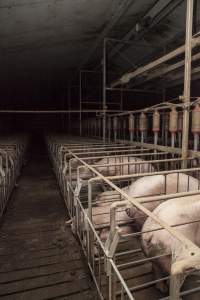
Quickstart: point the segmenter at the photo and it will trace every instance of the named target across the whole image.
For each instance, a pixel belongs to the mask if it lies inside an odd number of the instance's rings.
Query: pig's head
[[[107,239],[109,234],[109,230],[106,228],[105,228],[101,230],[100,235],[99,235],[102,242],[105,242]]]
[[[130,205],[130,206],[125,209],[127,210],[125,210],[128,216],[128,217],[133,218],[135,218],[136,214],[137,214],[138,210],[134,205]]]
[[[92,173],[86,166],[82,166],[80,169],[79,174],[80,174],[80,178],[84,180],[87,180],[91,178],[92,177]]]

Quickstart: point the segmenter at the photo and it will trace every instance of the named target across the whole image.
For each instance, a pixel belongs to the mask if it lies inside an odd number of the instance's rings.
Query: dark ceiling
[[[0,89],[1,103],[16,102],[43,101],[56,100],[56,96],[65,92],[67,85],[71,82],[77,83],[77,73],[80,68],[99,69],[101,65],[103,38],[108,37],[133,41],[132,45],[110,42],[108,46],[108,67],[110,71],[120,72],[125,71],[145,63],[148,59],[160,54],[169,49],[174,48],[184,42],[185,19],[186,1],[173,0],[52,0],[0,0],[0,63],[1,67],[0,78]],[[198,12],[195,16],[195,25],[198,26],[200,20]],[[200,11],[200,0],[196,0],[196,12]],[[119,49],[121,54],[118,54]]]

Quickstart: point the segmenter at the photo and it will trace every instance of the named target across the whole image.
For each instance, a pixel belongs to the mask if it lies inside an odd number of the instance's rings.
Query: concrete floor
[[[65,228],[64,223],[68,217],[52,170],[46,155],[39,156],[34,154],[24,169],[18,183],[18,186],[13,193],[6,212],[1,223],[0,232],[0,299],[40,300],[41,299],[68,299],[73,300],[96,299],[95,289],[87,272],[79,245],[72,234],[70,228]]]

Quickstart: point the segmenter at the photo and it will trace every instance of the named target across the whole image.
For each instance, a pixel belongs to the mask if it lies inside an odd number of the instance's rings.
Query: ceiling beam
[[[165,66],[162,68],[149,74],[145,77],[139,82],[138,82],[137,86],[147,82],[159,77],[162,77],[169,73],[174,71],[182,67],[184,67],[185,61],[186,60],[181,60],[180,62],[170,65]],[[192,56],[192,62],[199,60],[200,60],[200,53],[198,53]]]
[[[170,78],[169,80],[170,80],[167,84],[166,86],[171,88],[172,87],[173,87],[183,84],[184,75],[184,71],[183,73],[177,74],[177,75]],[[191,76],[191,81],[194,81],[200,79],[200,67],[196,67],[195,69],[194,67],[191,73],[192,77]]]
[[[129,8],[131,6],[134,4],[135,0],[123,0],[118,6],[114,14],[101,33],[97,38],[94,43],[90,50],[89,50],[87,54],[84,58],[79,67],[79,69],[82,69],[89,61],[93,56],[97,48],[102,44],[103,40],[109,33],[114,26],[119,20],[122,16]]]
[[[168,16],[183,0],[171,0],[171,2],[169,3],[150,21],[149,25],[136,35],[134,40],[138,40],[142,38],[144,35],[146,33],[153,27],[157,25],[160,21]],[[121,43],[114,47],[108,55],[108,58],[111,58],[125,46],[123,45],[125,44]],[[134,34],[135,32],[135,27],[134,27],[123,37],[122,42],[125,41],[123,42],[130,40]],[[153,6],[158,2],[158,1],[155,2]],[[146,12],[145,16],[147,14]],[[142,17],[145,18],[145,17],[146,16]]]
[[[185,52],[185,45],[182,45],[182,46],[172,51],[156,60],[144,66],[142,66],[137,69],[133,71],[128,72],[124,74],[118,79],[112,83],[111,82],[111,87],[115,87],[121,85],[127,84],[128,82],[134,78],[143,74],[153,69],[175,57]],[[198,38],[193,38],[192,41],[192,48],[196,47],[196,46],[200,45],[200,37]]]

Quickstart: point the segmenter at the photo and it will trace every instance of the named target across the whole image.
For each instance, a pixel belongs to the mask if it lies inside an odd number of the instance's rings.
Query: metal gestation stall
[[[128,299],[141,299],[141,295],[145,296],[145,291],[151,292],[152,299],[163,298],[153,286],[167,278],[160,278],[155,280],[151,271],[151,262],[160,257],[145,257],[139,244],[141,232],[136,229],[134,219],[123,220],[115,219],[115,208],[118,214],[131,202],[147,216],[152,217],[151,211],[145,209],[145,201],[162,201],[176,197],[199,194],[199,168],[191,168],[194,164],[198,163],[196,159],[188,158],[187,162],[189,169],[181,169],[183,159],[175,154],[176,158],[167,152],[160,152],[139,147],[115,144],[102,144],[87,140],[87,144],[82,140],[66,139],[65,144],[63,138],[60,142],[58,137],[54,144],[54,137],[49,137],[47,141],[49,150],[68,210],[73,220],[73,229],[79,238],[87,258],[89,266],[101,298],[114,299],[127,295]],[[139,202],[126,194],[122,187],[131,185],[132,181],[144,176],[150,176],[161,175],[165,177],[165,186],[167,182],[167,175],[176,173],[177,179],[176,189],[171,196],[164,187],[162,195],[149,195],[149,197],[141,198]],[[190,176],[183,192],[179,191],[179,179],[182,173],[196,177],[198,182],[195,191],[190,190]],[[175,231],[159,220],[159,225],[168,230],[172,236],[177,236]],[[134,233],[128,235],[123,233],[123,227],[131,224]],[[106,228],[110,232],[107,240],[101,240],[101,231]],[[183,238],[182,242],[185,248],[189,246],[189,242]],[[101,212],[103,202],[113,204],[104,207],[105,211]],[[137,158],[135,162],[127,161],[126,157]],[[109,177],[103,176],[113,172],[118,175]],[[193,289],[184,293],[193,293]],[[97,216],[101,221],[95,222]],[[120,234],[117,226],[121,228]],[[102,189],[107,192],[102,194]],[[102,158],[106,158],[102,164]],[[149,172],[142,174],[145,170]],[[106,267],[104,271],[104,260]],[[90,170],[89,174],[86,169]]]
[[[28,143],[28,137],[25,135],[15,135],[11,136],[5,136],[0,138],[0,183],[1,181],[0,188],[0,218],[1,218],[6,207],[9,198],[16,183],[16,181],[20,173],[21,168],[23,164],[23,160],[26,150]]]
[[[156,230],[163,228],[168,231],[173,238],[179,240],[185,251],[184,262],[191,257],[190,253],[198,254],[199,248],[178,232],[175,228],[185,223],[169,225],[155,216],[150,210],[146,208],[145,203],[163,201],[174,198],[184,199],[183,196],[199,195],[199,181],[200,169],[192,166],[198,164],[196,158],[187,158],[188,169],[181,169],[183,159],[168,153],[155,151],[124,144],[102,144],[87,140],[87,144],[80,140],[73,139],[65,142],[62,138],[59,146],[59,138],[54,144],[54,138],[50,137],[47,140],[49,150],[67,207],[73,222],[73,229],[79,238],[87,258],[88,264],[100,295],[101,299],[145,299],[145,296],[151,299],[160,299],[164,296],[155,289],[155,285],[170,278],[170,299],[179,299],[179,288],[173,288],[174,276],[169,275],[155,279],[150,265],[162,257],[167,257],[169,253],[158,254],[147,258],[141,248],[142,230],[137,228],[138,218],[122,218],[124,210],[131,205],[135,206],[143,214],[139,218],[152,218],[158,225]],[[137,180],[149,176],[164,176],[164,184],[162,193],[157,194],[153,193],[135,198],[131,197],[123,188],[129,186]],[[171,173],[177,177],[175,187],[171,193],[166,188],[168,177]],[[194,287],[181,292],[181,295],[197,293],[200,288]],[[186,175],[187,179],[184,190],[180,189],[182,174]],[[195,188],[191,189],[190,182],[195,177],[197,181]],[[137,158],[135,162],[127,161],[126,157]],[[113,172],[118,175],[112,176],[104,176]],[[196,218],[189,223],[191,224],[199,222]],[[173,255],[173,270],[176,263]],[[101,237],[105,235],[107,229],[106,239]],[[106,158],[103,165],[102,158]],[[184,274],[184,268],[180,271]],[[60,166],[62,160],[62,169]],[[125,230],[130,227],[128,231]]]

